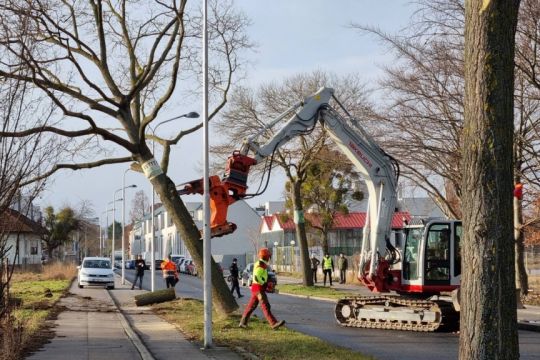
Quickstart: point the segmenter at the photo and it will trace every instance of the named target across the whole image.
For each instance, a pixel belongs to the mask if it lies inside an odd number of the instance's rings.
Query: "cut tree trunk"
[[[463,241],[462,245],[463,267],[461,282],[461,321],[459,358],[464,360],[519,359],[516,300],[515,291],[513,217],[512,205],[513,185],[513,81],[515,34],[519,4],[519,0],[467,0],[465,4],[465,97],[463,139],[462,187]]]
[[[167,288],[169,289],[164,289],[146,293],[135,296],[135,302],[137,306],[142,306],[154,304],[174,300],[176,299],[176,296],[174,288]]]

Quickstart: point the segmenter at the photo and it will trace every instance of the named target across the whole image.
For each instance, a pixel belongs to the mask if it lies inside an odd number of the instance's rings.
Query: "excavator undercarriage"
[[[450,329],[458,323],[459,313],[455,311],[451,303],[443,300],[426,300],[395,296],[383,296],[371,296],[349,297],[340,299],[335,307],[335,318],[341,326],[365,328],[431,332],[444,328]]]

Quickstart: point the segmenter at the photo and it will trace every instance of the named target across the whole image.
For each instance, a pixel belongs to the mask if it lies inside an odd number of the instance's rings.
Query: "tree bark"
[[[463,190],[462,203],[464,240],[462,246],[464,270],[461,281],[461,324],[459,358],[464,360],[475,359],[519,359],[515,287],[513,222],[512,205],[513,175],[513,100],[514,78],[513,68],[515,38],[519,0],[468,0],[466,4],[465,42],[465,120],[463,132]]]
[[[180,198],[175,185],[169,177],[163,173],[150,180],[156,192],[159,196],[165,208],[172,218],[173,222],[177,228],[196,265],[199,274],[204,274],[203,267],[203,244],[200,233],[193,221],[189,212]],[[239,307],[230,291],[222,274],[219,270],[213,258],[212,259],[211,269],[212,287],[212,294],[213,304],[217,310],[224,314],[230,314],[239,308]],[[138,160],[141,164],[153,157],[148,149]]]
[[[300,253],[302,267],[303,279],[303,286],[314,286],[309,256],[305,222],[302,215],[302,220],[297,225],[295,222],[295,227],[296,237],[299,243]],[[295,181],[292,186],[293,192],[293,197],[292,195],[294,209],[298,212],[303,214],[304,210],[301,195],[301,185],[302,185],[299,181]]]
[[[528,276],[526,270],[524,258],[524,250],[525,252],[524,243],[523,221],[522,204],[522,200],[514,197],[513,203],[514,207],[514,235],[516,255],[515,261],[516,267],[516,289],[520,290],[521,295],[527,295],[529,286],[528,283]]]

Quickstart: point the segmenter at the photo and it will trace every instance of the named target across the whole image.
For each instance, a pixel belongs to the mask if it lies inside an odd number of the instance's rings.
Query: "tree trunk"
[[[159,196],[165,208],[172,218],[173,222],[177,228],[197,267],[198,274],[203,274],[203,243],[199,231],[195,225],[191,216],[179,196],[175,185],[166,174],[161,174],[150,180],[156,192]],[[212,259],[211,269],[212,287],[212,294],[213,304],[222,314],[229,314],[238,309],[238,305],[230,291],[222,274],[219,270],[213,258]],[[149,150],[145,156],[138,159],[139,163],[143,163],[151,158]]]
[[[515,263],[516,265],[516,289],[520,289],[521,295],[525,296],[528,292],[528,276],[526,270],[524,258],[524,243],[523,220],[522,208],[521,199],[514,197],[514,235],[516,255]]]
[[[295,223],[296,238],[299,243],[300,254],[303,277],[303,286],[314,286],[310,262],[305,223],[303,212],[304,211],[301,196],[301,183],[297,181],[293,183],[293,206],[296,212],[301,215]]]
[[[461,360],[477,359],[519,359],[515,287],[512,201],[513,179],[513,77],[515,34],[519,4],[519,0],[470,0],[466,3],[465,46],[465,119],[463,131],[463,181],[462,202],[464,241],[462,245],[464,269],[461,280],[461,323],[459,356]]]

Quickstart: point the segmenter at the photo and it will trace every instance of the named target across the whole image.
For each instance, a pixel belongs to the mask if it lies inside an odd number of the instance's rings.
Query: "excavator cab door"
[[[451,246],[451,228],[450,223],[431,223],[427,230],[425,248],[424,275],[425,285],[450,285],[451,271],[450,273],[451,260],[450,262],[451,256],[450,252]]]

